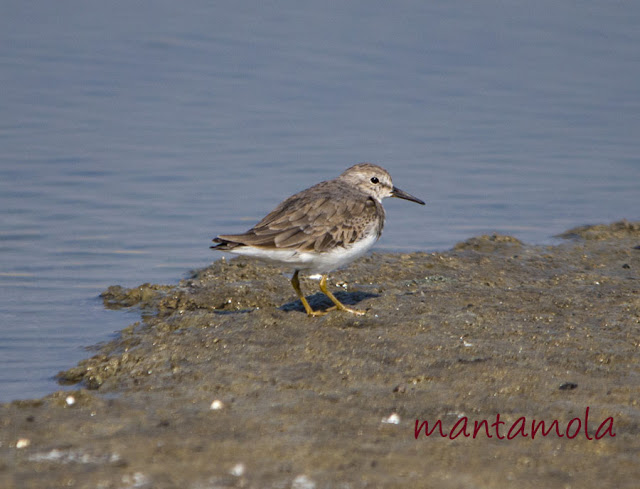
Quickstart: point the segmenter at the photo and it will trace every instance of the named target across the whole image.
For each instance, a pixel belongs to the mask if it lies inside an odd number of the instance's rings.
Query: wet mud
[[[474,237],[444,253],[372,254],[331,275],[330,282],[339,300],[368,312],[359,317],[335,311],[317,319],[307,317],[287,278],[276,268],[245,259],[219,260],[175,286],[145,284],[132,290],[113,286],[102,294],[106,308],[139,308],[140,320],[94,351],[92,356],[58,375],[59,382],[73,386],[41,399],[0,404],[0,488],[70,487],[75,488],[448,488],[637,488],[640,475],[640,223],[624,222],[567,230],[558,246],[529,246],[512,237],[498,235]],[[327,309],[332,303],[319,292],[316,281],[304,279],[301,284],[313,308]],[[532,437],[531,421],[545,421],[548,434]],[[415,431],[427,421],[432,434]]]

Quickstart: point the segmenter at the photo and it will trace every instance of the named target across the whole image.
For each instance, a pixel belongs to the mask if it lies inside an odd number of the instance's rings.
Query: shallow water
[[[553,235],[575,225],[638,217],[640,169],[640,30],[640,7],[634,4],[605,5],[595,2],[572,6],[546,2],[527,3],[407,2],[352,2],[331,7],[283,2],[274,10],[261,3],[215,7],[207,2],[193,1],[179,4],[94,4],[33,2],[3,6],[0,18],[0,206],[4,211],[0,226],[0,400],[39,396],[57,388],[51,376],[88,355],[84,347],[105,340],[136,317],[103,310],[97,295],[110,284],[134,285],[144,282],[174,282],[218,257],[207,248],[214,234],[243,231],[289,194],[336,175],[353,163],[370,160],[389,168],[397,186],[427,201],[425,208],[403,201],[385,201],[388,219],[378,250],[439,250],[477,233],[504,232],[529,242],[549,243]]]

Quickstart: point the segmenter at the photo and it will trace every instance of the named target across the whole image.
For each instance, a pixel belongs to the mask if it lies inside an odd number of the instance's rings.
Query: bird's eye
[[[370,179],[371,183],[376,184],[380,183],[379,182],[379,179],[377,177],[373,177]]]

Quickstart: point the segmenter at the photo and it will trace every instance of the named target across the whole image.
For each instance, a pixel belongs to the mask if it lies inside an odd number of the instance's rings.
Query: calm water
[[[104,311],[97,295],[110,284],[173,283],[218,257],[207,248],[215,233],[242,231],[289,194],[337,174],[353,163],[370,160],[389,168],[397,185],[429,202],[427,208],[396,200],[387,201],[388,223],[377,250],[440,250],[476,234],[498,231],[535,243],[552,242],[552,235],[574,225],[640,217],[640,3],[580,2],[576,7],[556,2],[356,2],[327,4],[284,1],[273,4],[240,2],[215,7],[213,2],[3,2],[0,11],[0,400],[40,396],[57,388],[51,377],[89,354],[84,347],[106,340],[135,319],[137,314]]]

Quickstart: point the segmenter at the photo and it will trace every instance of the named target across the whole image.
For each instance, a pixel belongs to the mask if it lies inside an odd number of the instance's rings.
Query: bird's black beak
[[[391,193],[391,196],[407,200],[418,203],[418,204],[425,205],[425,202],[394,186]]]

